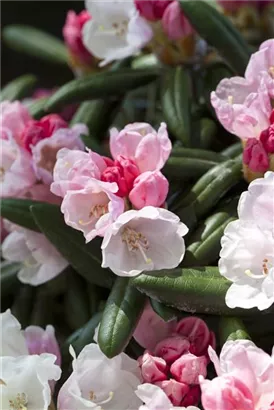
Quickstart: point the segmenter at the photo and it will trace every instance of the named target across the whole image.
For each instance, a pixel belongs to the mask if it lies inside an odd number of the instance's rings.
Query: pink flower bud
[[[274,109],[273,109],[271,114],[270,117],[270,124],[273,124],[274,122]]]
[[[82,63],[89,64],[93,58],[90,53],[85,47],[82,40],[82,29],[84,25],[87,21],[91,19],[90,14],[84,9],[78,16],[74,11],[70,10],[67,15],[66,21],[63,30],[63,34],[66,45],[72,55],[79,59]]]
[[[189,391],[190,389],[188,385],[183,383],[178,382],[173,379],[169,379],[171,380],[165,380],[160,382],[156,382],[155,384],[160,387],[165,393],[174,406],[179,406],[181,403],[183,399]]]
[[[190,316],[179,321],[176,328],[176,332],[181,335],[187,337],[191,344],[190,351],[197,356],[200,356],[208,348],[210,341],[211,336],[208,328],[206,324],[202,319],[195,317]]]
[[[36,326],[31,326],[27,327],[24,331],[29,354],[34,355],[39,355],[43,353],[50,353],[56,355],[56,364],[60,366],[61,364],[61,356],[59,346],[56,339],[54,330],[53,326],[48,325],[45,330],[40,327]]]
[[[116,166],[110,166],[105,169],[101,176],[101,180],[107,182],[116,182],[119,188],[119,189],[116,194],[117,195],[121,197],[125,197],[128,193],[128,189],[126,181],[123,174],[123,170],[120,167]]]
[[[154,21],[159,20],[161,19],[167,6],[173,1],[171,0],[135,0],[135,4],[137,9],[142,17],[150,21]]]
[[[161,357],[169,364],[170,364],[176,360],[183,354],[187,352],[190,346],[190,343],[187,338],[177,335],[176,336],[172,336],[165,339],[158,343],[155,348],[155,355]]]
[[[163,204],[168,194],[169,184],[167,180],[160,171],[147,171],[138,176],[134,181],[133,188],[129,194],[129,198],[131,202],[136,209],[140,209],[146,206],[150,206],[159,207]]]
[[[261,141],[260,141],[255,138],[251,138],[249,139],[248,139],[245,147],[243,153],[243,160],[244,164],[248,165],[249,169],[254,172],[264,172],[268,170],[269,166],[269,161],[268,156]]]
[[[205,356],[198,357],[190,353],[188,353],[183,355],[178,359],[171,365],[170,371],[173,377],[178,381],[182,383],[191,384],[199,384],[199,375],[206,376],[207,372],[207,360]]]
[[[40,141],[51,136],[56,130],[63,128],[67,128],[68,124],[57,114],[51,114],[44,117],[40,121],[33,120],[29,121],[23,131],[20,138],[22,146],[30,152],[31,152],[31,146],[35,145]]]
[[[111,167],[114,166],[114,160],[111,159],[111,158],[104,156],[101,157],[104,159],[104,160],[107,166],[107,167]]]
[[[162,25],[163,29],[167,35],[171,40],[175,40],[183,38],[195,32],[191,25],[181,9],[178,1],[172,1],[165,10],[162,20]]]
[[[262,142],[264,148],[267,153],[274,153],[274,124],[271,124],[269,128],[261,133],[260,137],[260,141]]]
[[[194,406],[198,404],[200,400],[201,395],[201,391],[200,386],[196,385],[194,386],[189,386],[189,390],[185,397],[183,399],[181,403],[181,406],[188,408],[188,406]]]
[[[144,382],[151,383],[157,382],[160,381],[167,380],[167,375],[168,367],[164,359],[157,357],[152,356],[149,352],[145,352],[144,355],[139,358],[138,361],[141,371],[141,372]]]
[[[140,174],[139,168],[138,167],[136,163],[133,159],[127,158],[125,156],[119,155],[115,160],[114,162],[116,166],[118,166],[122,169],[125,180],[127,184],[128,190],[128,192],[130,192],[133,186],[133,184],[135,180]]]

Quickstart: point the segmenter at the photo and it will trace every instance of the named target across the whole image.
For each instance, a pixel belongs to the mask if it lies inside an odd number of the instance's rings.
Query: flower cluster
[[[0,107],[1,112],[0,129],[1,144],[2,150],[0,172],[1,170],[1,197],[24,198],[59,204],[59,199],[51,193],[50,187],[53,177],[52,175],[57,153],[61,148],[66,147],[71,149],[84,148],[80,135],[88,133],[86,125],[78,124],[69,129],[67,123],[58,114],[50,114],[38,120],[33,119],[24,105],[16,101],[15,102],[3,101]],[[67,263],[48,240],[41,234],[33,232],[10,223],[4,223],[5,227],[10,234],[5,239],[2,245],[4,259],[23,263],[22,267],[19,272],[19,279],[23,282],[38,285],[49,280],[58,274],[66,267]]]
[[[177,267],[184,255],[185,249],[183,237],[188,231],[187,227],[181,223],[178,217],[164,208],[166,198],[168,191],[168,182],[160,171],[168,158],[171,150],[171,143],[167,133],[166,126],[163,122],[157,132],[147,123],[135,123],[126,126],[120,133],[117,129],[110,129],[110,150],[113,158],[103,157],[92,151],[85,152],[80,150],[64,149],[58,151],[51,189],[54,194],[63,197],[61,208],[66,224],[84,233],[87,243],[97,236],[104,237],[102,244],[103,267],[108,267],[116,274],[122,276],[134,276],[144,271]]]
[[[217,116],[222,125],[230,132],[241,138],[244,146],[243,160],[245,177],[249,182],[258,177],[263,175],[268,169],[274,170],[274,116],[273,108],[274,92],[274,40],[272,39],[263,43],[260,47],[259,51],[253,54],[246,69],[245,78],[237,77],[233,77],[229,79],[223,79],[217,87],[216,92],[212,92],[211,99],[212,104],[216,111]]]
[[[204,321],[195,317],[189,317],[182,319],[178,322],[174,320],[170,322],[166,323],[155,314],[148,304],[133,335],[139,344],[148,349],[138,360],[141,371],[143,382],[155,385],[162,389],[172,404],[176,406],[183,406],[194,405],[198,403],[200,398],[199,375],[206,376],[208,363],[207,350],[209,345],[215,347],[215,338],[213,332],[210,332]]]
[[[233,282],[226,295],[226,303],[230,308],[241,307],[246,309],[256,307],[260,310],[268,309],[274,302],[274,172],[268,171],[262,179],[257,179],[250,184],[247,192],[243,192],[240,199],[238,207],[239,219],[229,223],[224,232],[221,242],[222,248],[220,253],[219,268],[220,273],[228,279]]]

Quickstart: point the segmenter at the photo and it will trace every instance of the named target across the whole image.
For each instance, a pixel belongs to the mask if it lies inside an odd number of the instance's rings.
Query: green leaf
[[[181,179],[192,178],[198,178],[205,174],[209,170],[218,164],[218,162],[206,159],[188,158],[187,156],[183,157],[171,156],[168,160],[162,172],[169,178]]]
[[[232,311],[225,305],[225,296],[227,291],[231,284],[230,282],[220,275],[217,267],[200,267],[198,268],[180,268],[169,270],[156,271],[149,274],[142,274],[131,279],[131,284],[146,295],[174,308],[191,313],[197,313],[231,315]],[[248,310],[240,309],[234,309],[233,313],[239,315],[252,315],[256,310],[252,309]]]
[[[123,69],[116,71],[109,71],[96,74],[91,74],[84,77],[76,79],[66,84],[57,90],[55,94],[51,96],[46,106],[47,111],[55,111],[70,103],[113,96],[120,95],[128,91],[145,85],[155,80],[158,76],[160,71],[155,69],[153,70],[142,70]]]
[[[224,150],[222,151],[222,155],[226,156],[232,159],[233,159],[242,153],[243,149],[242,142],[238,142],[230,146]]]
[[[23,285],[21,284],[16,295],[16,297],[11,309],[12,314],[15,316],[20,323],[23,329],[31,324],[31,315],[33,311],[34,304],[36,292],[37,292],[37,288],[27,285]]]
[[[60,210],[59,206],[48,204],[31,206],[31,211],[38,226],[50,241],[69,263],[73,266],[75,270],[85,278],[88,282],[93,283],[99,286],[110,288],[112,286],[114,275],[107,269],[103,269],[101,266],[101,255],[100,240],[97,238],[86,244],[82,233],[66,225],[64,221],[64,218]]]
[[[177,312],[179,311],[175,309],[165,305],[156,300],[157,299],[149,298],[151,306],[157,315],[161,317],[165,322],[168,322],[177,318],[180,314],[180,312]]]
[[[40,98],[32,102],[28,107],[29,111],[33,118],[38,119],[39,119],[43,116],[46,115],[44,108],[46,104],[49,99],[49,97],[42,97],[44,98]]]
[[[16,292],[20,283],[17,277],[17,274],[20,269],[21,265],[21,263],[5,261],[1,261],[1,276],[0,274],[1,281],[1,293],[2,297]]]
[[[39,228],[35,222],[33,216],[30,211],[30,207],[33,205],[42,205],[45,203],[26,199],[19,199],[1,198],[1,216],[18,225],[37,232],[41,232]]]
[[[247,339],[251,340],[251,339],[247,332],[244,324],[240,318],[230,316],[232,317],[222,317],[220,321],[220,337],[223,345],[226,341],[231,340]]]
[[[169,70],[164,77],[162,88],[162,108],[165,120],[171,133],[178,139],[181,140],[186,147],[195,146],[195,142],[192,141],[191,128],[191,87],[189,75],[184,67],[178,67]]]
[[[0,96],[0,101],[7,100],[11,101],[18,100],[19,100],[29,95],[29,94],[37,83],[37,77],[31,74],[27,74],[17,78],[6,85],[2,90]]]
[[[174,147],[171,152],[171,157],[193,158],[197,160],[201,160],[199,159],[211,161],[216,163],[224,161],[228,159],[223,155],[214,151],[207,150],[203,149],[196,149],[190,148],[192,149],[181,147]]]
[[[105,307],[99,329],[98,342],[102,351],[107,357],[111,358],[123,352],[130,340],[143,310],[146,298],[134,288],[130,286],[128,278],[117,277],[108,299]]]
[[[204,40],[206,40],[211,46],[215,47],[224,58],[239,75],[244,75],[245,70],[250,58],[251,54],[248,43],[245,40],[241,34],[227,17],[220,13],[206,2],[201,0],[178,0],[181,7],[184,13],[190,22]]]
[[[33,27],[25,25],[14,24],[5,27],[2,32],[4,42],[10,47],[18,51],[52,63],[66,65],[68,60],[68,54],[63,42],[51,35]]]

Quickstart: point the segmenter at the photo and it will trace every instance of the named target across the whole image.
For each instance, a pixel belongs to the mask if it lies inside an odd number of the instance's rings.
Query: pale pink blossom
[[[166,199],[168,193],[169,185],[168,181],[160,171],[147,171],[138,176],[135,180],[133,184],[133,188],[129,194],[129,198],[131,202],[136,209],[140,209],[147,206],[161,207],[164,203]]]
[[[1,333],[2,333],[0,341],[0,356],[9,356],[16,357],[28,354],[28,350],[25,338],[21,329],[21,326],[18,320],[14,317],[9,309],[4,312],[0,314],[0,319]]]
[[[79,150],[71,150],[67,148],[61,148],[57,154],[57,160],[54,167],[53,174],[53,182],[51,185],[51,191],[56,195],[64,197],[68,190],[78,190],[84,187],[86,182],[88,182],[90,178],[101,179],[101,174],[107,166],[105,160],[98,154],[90,150],[86,152]]]
[[[167,34],[168,38],[172,40],[176,40],[181,39],[190,35],[194,33],[194,29],[193,28],[184,14],[179,4],[176,0],[171,2],[165,10],[162,19],[162,24],[164,32]]]
[[[152,21],[156,21],[162,19],[164,13],[167,7],[172,1],[173,0],[135,0],[135,5],[141,16],[147,20]]]
[[[175,329],[176,325],[176,319],[166,322],[158,315],[154,311],[148,301],[145,306],[144,310],[138,323],[133,335],[136,341],[143,347],[152,351],[153,351],[158,342],[160,342],[167,337],[172,334]]]
[[[84,145],[81,139],[81,134],[88,135],[88,130],[85,124],[77,124],[70,129],[66,128],[60,129],[53,133],[50,138],[46,138],[39,141],[36,145],[32,147],[32,151],[34,166],[36,173],[37,177],[47,184],[51,183],[53,179],[53,170],[56,162],[56,158],[58,151],[62,148],[67,148],[73,150],[84,150]]]
[[[68,190],[64,198],[61,207],[66,224],[84,233],[87,243],[97,236],[104,236],[106,230],[118,217],[124,210],[124,200],[116,195],[115,194],[118,190],[117,184],[100,181],[90,177],[89,180],[82,189]]]
[[[27,151],[20,147],[12,140],[1,140],[1,161],[0,170],[1,192],[1,197],[14,197],[19,195],[25,190],[33,186],[36,181],[36,177],[33,168],[32,163],[32,159],[30,155]]]
[[[247,410],[255,410],[268,409],[274,400],[274,394],[273,390],[274,380],[274,356],[270,357],[267,353],[257,347],[253,342],[245,340],[227,341],[223,346],[219,360],[213,348],[209,348],[209,355],[215,366],[217,377],[210,381],[201,377],[200,381],[202,392],[202,403],[205,410],[217,410],[221,409],[228,410],[242,409]]]
[[[116,274],[120,276],[135,276],[144,271],[167,269],[177,267],[183,258],[185,251],[185,245],[183,237],[188,232],[188,228],[182,223],[176,215],[165,209],[148,206],[138,211],[132,210],[126,212],[119,216],[115,222],[109,227],[105,233],[102,245],[102,267],[109,267]]]
[[[53,278],[62,272],[68,264],[66,261],[46,238],[43,234],[17,227],[17,229],[12,231],[4,240],[2,246],[2,252],[4,259],[16,262],[22,262],[22,267],[18,273],[18,277],[21,282],[30,284],[36,286],[46,282]]]
[[[115,128],[110,129],[110,146],[111,154],[115,160],[120,154],[125,157],[134,159],[141,172],[159,170],[163,167],[169,156],[171,151],[172,145],[167,133],[166,124],[162,123],[158,131],[154,130],[148,123],[134,123],[128,125],[122,130],[120,132]]]
[[[190,353],[186,353],[173,362],[170,369],[171,374],[175,380],[189,385],[198,384],[199,375],[206,376],[207,372],[207,360],[205,356],[200,356],[198,357]]]
[[[49,325],[44,329],[38,326],[29,326],[24,330],[24,334],[29,354],[34,355],[40,355],[43,353],[50,353],[56,356],[56,360],[55,362],[59,367],[61,364],[61,355],[58,343],[55,336],[55,331],[53,326]]]
[[[142,377],[144,382],[151,383],[159,382],[160,381],[167,380],[168,368],[167,364],[164,359],[152,355],[148,352],[145,352],[138,360],[138,361],[140,368]]]
[[[31,118],[31,117],[27,109],[23,104],[18,101],[11,102],[9,101],[4,101],[0,103],[0,135],[3,139],[3,133],[10,132],[15,140],[19,143],[20,139],[21,132],[22,132],[26,124]]]
[[[154,351],[156,356],[161,357],[169,364],[180,358],[183,354],[187,353],[190,347],[190,343],[186,337],[183,337],[179,335],[175,334],[175,335],[168,337],[165,339],[159,342],[155,347]]]

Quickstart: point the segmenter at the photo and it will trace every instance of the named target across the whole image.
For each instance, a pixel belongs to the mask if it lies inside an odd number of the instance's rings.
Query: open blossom
[[[10,409],[47,410],[51,402],[51,391],[49,381],[56,381],[60,378],[61,370],[58,366],[54,364],[56,358],[53,354],[45,354],[39,355],[31,355],[15,357],[7,356],[0,358],[0,400],[2,409]]]
[[[46,282],[53,278],[62,272],[68,264],[67,262],[47,239],[43,234],[38,233],[18,227],[18,228],[10,233],[3,242],[2,247],[2,253],[4,258],[9,261],[22,262],[22,267],[18,273],[18,277],[21,282],[30,284],[36,286]]]
[[[238,207],[239,215],[239,220],[229,223],[224,232],[221,242],[222,248],[220,254],[219,267],[220,273],[228,279],[233,282],[226,295],[226,303],[231,308],[239,307],[248,308],[256,307],[260,310],[268,309],[274,302],[274,207],[273,203],[274,187],[274,172],[268,172],[263,179],[256,180],[250,184],[248,192],[244,192],[241,196]]]
[[[162,123],[158,131],[154,130],[148,123],[134,123],[126,126],[124,129],[119,132],[115,127],[110,130],[110,146],[111,154],[115,160],[120,154],[125,157],[134,159],[141,172],[158,170],[162,169],[170,154],[172,146],[167,131],[165,123]]]
[[[112,359],[108,359],[101,351],[97,344],[93,344],[86,345],[77,358],[72,348],[70,350],[73,357],[73,371],[71,375],[62,387],[59,393],[58,400],[58,410],[64,410],[93,409],[98,410],[103,407],[106,410],[111,410],[115,409],[124,410],[133,410],[137,408],[141,405],[141,401],[136,396],[134,392],[140,383],[140,376],[137,361],[130,358],[124,353],[122,353]]]
[[[31,326],[27,327],[24,331],[24,337],[25,337],[28,350],[28,353],[32,355],[37,354],[35,355],[40,355],[43,353],[50,353],[55,355],[56,359],[55,363],[59,366],[61,365],[61,355],[58,343],[55,336],[55,331],[52,325],[47,325],[45,330],[38,326]]]
[[[100,65],[103,66],[115,60],[119,60],[130,56],[140,51],[152,37],[152,30],[146,21],[140,17],[133,0],[124,1],[122,0],[116,0],[111,2],[105,3],[98,0],[86,0],[86,7],[92,18],[90,21],[86,22],[83,28],[83,42],[86,48],[96,57],[103,60]]]
[[[5,312],[0,314],[0,323],[1,327],[2,335],[0,343],[1,350],[0,351],[0,356],[10,356],[15,357],[29,354],[26,341],[23,333],[21,329],[21,326],[17,319],[11,314],[10,309]]]
[[[118,217],[124,210],[124,200],[116,195],[115,194],[118,190],[117,184],[100,181],[93,178],[90,178],[83,188],[78,190],[69,190],[64,197],[61,207],[66,224],[74,228],[83,232],[87,242],[91,241],[96,235],[103,236],[106,230]]]
[[[4,101],[0,103],[0,136],[1,140],[4,136],[4,133],[10,132],[15,141],[19,142],[20,135],[28,121],[32,119],[27,109],[23,104],[18,101],[11,102],[9,101]]]
[[[135,276],[144,271],[173,268],[178,266],[184,256],[185,250],[185,245],[183,237],[188,232],[188,228],[182,223],[176,215],[171,212],[164,209],[148,206],[138,211],[132,210],[126,212],[119,216],[117,219],[106,231],[102,245],[102,267],[109,267],[116,274],[120,276]]]
[[[160,410],[158,409],[170,410],[173,408],[180,410],[199,410],[198,408],[193,406],[185,407],[175,407],[161,388],[152,384],[147,383],[140,385],[139,384],[136,394],[144,403],[138,410]]]
[[[257,347],[253,342],[245,340],[227,341],[223,346],[219,360],[213,348],[209,348],[209,355],[216,369],[217,377],[211,381],[200,378],[202,393],[202,403],[205,410],[217,410],[221,409],[228,410],[240,409],[253,410],[269,410],[274,400],[273,384],[274,386],[274,356],[270,357],[267,353]]]

